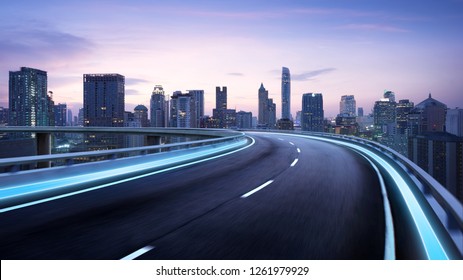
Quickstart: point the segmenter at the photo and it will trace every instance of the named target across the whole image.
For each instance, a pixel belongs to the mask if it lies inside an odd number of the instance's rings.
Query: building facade
[[[156,85],[153,90],[151,95],[150,102],[150,125],[153,127],[167,127],[166,111],[166,107],[165,93],[163,87],[160,85]]]
[[[459,137],[463,137],[463,109],[455,108],[457,109],[451,109],[447,110],[446,117],[446,131],[451,134]]]
[[[290,109],[291,101],[291,81],[290,72],[288,68],[286,67],[282,67],[281,91],[282,105],[282,119],[286,119],[291,120],[291,113]]]
[[[45,71],[21,66],[20,71],[9,71],[9,126],[47,126],[54,125],[53,118],[53,103],[51,98],[48,94],[47,87],[47,72]]]
[[[309,131],[324,132],[324,118],[323,101],[323,97],[321,93],[305,93],[302,97],[302,106],[301,127],[302,131]]]
[[[66,126],[67,124],[67,105],[65,104],[57,104],[59,105],[54,105],[54,125],[57,126]]]
[[[339,114],[344,117],[349,117],[356,116],[356,101],[354,95],[345,95],[341,97],[340,106],[340,112]]]

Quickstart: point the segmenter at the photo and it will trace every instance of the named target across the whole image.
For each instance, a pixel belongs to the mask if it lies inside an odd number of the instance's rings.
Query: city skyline
[[[126,77],[126,110],[131,110],[138,104],[148,105],[153,87],[161,83],[169,96],[175,91],[196,88],[205,90],[205,114],[210,115],[215,104],[214,88],[219,85],[228,86],[228,107],[251,112],[257,117],[258,97],[256,91],[263,82],[277,106],[277,116],[281,116],[281,66],[291,69],[292,91],[291,115],[295,115],[301,108],[302,93],[319,91],[324,94],[325,116],[337,116],[340,96],[355,95],[358,107],[363,107],[367,115],[385,90],[396,92],[397,100],[406,99],[416,103],[426,98],[429,93],[451,107],[463,107],[463,101],[458,92],[463,86],[460,74],[463,68],[463,62],[457,59],[463,48],[463,41],[458,27],[463,24],[463,1],[410,1],[406,3],[395,1],[357,1],[353,4],[342,1],[293,1],[289,3],[278,1],[231,2],[197,1],[190,3],[170,2],[153,4],[149,1],[117,1],[82,4],[82,1],[47,1],[43,2],[19,1],[5,5],[0,12],[0,36],[7,39],[0,42],[0,106],[8,107],[8,73],[24,66],[43,70],[48,72],[48,89],[53,91],[55,103],[66,103],[75,115],[83,103],[82,73],[118,73]]]

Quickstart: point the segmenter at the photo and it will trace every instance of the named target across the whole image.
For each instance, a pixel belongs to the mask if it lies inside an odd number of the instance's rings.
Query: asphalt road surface
[[[378,177],[373,169],[364,158],[351,150],[327,143],[293,136],[261,133],[249,133],[255,140],[255,144],[247,149],[213,160],[97,190],[0,214],[0,259],[120,259],[124,257],[144,259],[383,259],[385,230],[383,203]]]

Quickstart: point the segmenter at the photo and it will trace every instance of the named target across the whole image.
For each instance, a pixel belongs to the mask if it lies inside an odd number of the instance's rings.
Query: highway
[[[247,134],[255,139],[254,145],[238,152],[212,160],[92,191],[7,212],[0,214],[0,259],[236,259],[384,259],[385,221],[381,188],[377,174],[366,159],[351,150],[329,143],[293,136],[252,132]]]

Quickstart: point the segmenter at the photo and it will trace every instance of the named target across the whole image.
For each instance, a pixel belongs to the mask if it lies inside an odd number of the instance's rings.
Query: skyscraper
[[[447,106],[444,104],[431,97],[429,93],[429,97],[415,106],[409,113],[409,130],[410,134],[417,135],[422,134],[426,132],[442,132],[444,131]]]
[[[47,94],[47,72],[41,70],[25,67],[21,67],[20,71],[9,71],[9,126],[45,126],[54,125],[50,120],[54,117],[49,113],[53,112],[52,100]]]
[[[139,104],[141,105],[137,105],[134,109],[134,120],[140,123],[140,127],[149,127],[148,113],[148,109],[146,106]]]
[[[356,115],[356,102],[354,96],[355,95],[345,95],[341,97],[340,106],[340,115],[344,117],[347,116],[351,117]]]
[[[324,119],[323,98],[321,93],[305,93],[302,97],[302,110],[301,129],[304,131],[313,131],[322,132],[324,131],[324,127],[323,123]]]
[[[252,128],[252,113],[250,112],[240,111],[236,113],[236,126],[241,129],[248,129]]]
[[[162,86],[160,85],[156,85],[153,90],[152,93],[150,101],[150,122],[152,127],[166,127],[166,106],[165,93]]]
[[[261,125],[268,125],[269,121],[268,122],[269,117],[268,104],[268,92],[263,85],[263,83],[261,83],[261,85],[258,91],[258,124]]]
[[[83,125],[89,127],[124,127],[125,89],[125,77],[119,74],[83,74],[84,101],[83,105],[84,113],[84,121]],[[95,150],[121,148],[123,144],[123,137],[120,135],[95,133],[86,135],[85,143],[89,150]]]
[[[195,125],[194,127],[198,128],[200,127],[201,119],[204,115],[204,90],[187,90],[188,93],[193,97],[195,105],[194,104],[195,110]]]
[[[84,126],[118,127],[123,127],[125,99],[125,77],[118,74],[84,74],[83,78],[84,90]]]
[[[184,128],[188,128],[195,127],[196,122],[195,121],[195,102],[193,96],[189,93],[183,93],[180,91],[175,91],[171,97],[170,104],[170,126],[173,127]]]
[[[291,119],[290,105],[291,93],[291,85],[290,72],[288,68],[284,67],[282,67],[282,75],[281,86],[282,106],[282,119]]]
[[[57,104],[59,105],[54,105],[54,125],[57,126],[66,126],[67,124],[67,105],[65,104]]]
[[[227,109],[227,87],[225,86],[221,89],[220,87],[216,87],[216,109],[220,110],[221,109]]]
[[[446,119],[446,131],[451,134],[455,135],[459,137],[463,137],[463,109],[457,108],[455,109],[451,109],[447,110]]]

